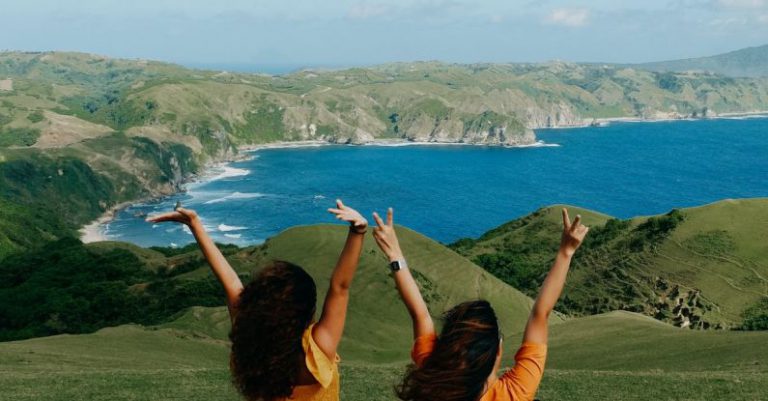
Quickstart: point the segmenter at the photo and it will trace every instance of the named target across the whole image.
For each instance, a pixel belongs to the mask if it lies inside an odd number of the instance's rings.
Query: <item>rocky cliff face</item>
[[[582,126],[586,123],[583,116],[579,115],[571,106],[563,102],[561,102],[547,107],[527,107],[525,115],[525,122],[527,127],[531,129],[556,128]]]

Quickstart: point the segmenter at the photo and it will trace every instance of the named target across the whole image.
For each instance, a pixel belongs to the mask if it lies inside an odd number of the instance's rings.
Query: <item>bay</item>
[[[213,171],[214,176],[188,186],[187,191],[150,202],[135,204],[119,212],[115,220],[104,226],[107,238],[132,242],[144,246],[181,246],[194,240],[179,224],[146,224],[144,215],[172,210],[177,201],[198,211],[216,241],[243,245],[259,243],[291,226],[336,222],[325,210],[338,198],[361,211],[372,223],[371,211],[385,212],[388,206],[394,207],[396,221],[446,244],[464,237],[475,237],[494,227],[550,204],[573,204],[621,218],[664,213],[674,208],[696,206],[728,198],[768,197],[768,118],[752,118],[638,123],[614,123],[607,127],[536,131],[539,139],[552,146],[517,148],[445,145],[415,146],[329,146],[258,150],[249,159]]]

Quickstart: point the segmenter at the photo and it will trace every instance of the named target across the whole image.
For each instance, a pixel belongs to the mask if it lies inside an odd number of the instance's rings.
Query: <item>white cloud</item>
[[[354,4],[349,10],[347,14],[348,17],[354,19],[365,19],[377,17],[387,14],[390,8],[383,4]]]
[[[580,27],[587,24],[590,16],[589,10],[584,8],[574,9],[559,8],[554,10],[546,17],[545,21],[549,23],[571,27]]]
[[[724,7],[729,8],[755,9],[762,8],[768,6],[768,0],[717,0],[717,4]]]

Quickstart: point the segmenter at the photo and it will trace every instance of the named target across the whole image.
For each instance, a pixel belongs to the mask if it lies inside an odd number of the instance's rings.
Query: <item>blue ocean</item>
[[[216,241],[243,245],[259,243],[291,226],[336,222],[326,211],[338,197],[370,217],[371,211],[395,207],[395,221],[447,244],[463,237],[475,237],[503,223],[551,204],[577,205],[621,218],[664,213],[674,208],[696,206],[728,198],[768,197],[768,118],[754,118],[638,123],[614,123],[607,127],[537,131],[537,137],[548,146],[513,148],[473,146],[329,146],[257,150],[247,160],[212,169],[202,180],[189,184],[184,192],[150,202],[135,204],[119,212],[115,220],[104,228],[109,239],[128,241],[144,246],[180,246],[193,241],[192,235],[177,224],[146,224],[144,215],[172,210],[177,201],[198,211]]]

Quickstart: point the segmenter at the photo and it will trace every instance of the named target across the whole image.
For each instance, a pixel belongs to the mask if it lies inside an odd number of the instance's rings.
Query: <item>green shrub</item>
[[[742,326],[742,330],[768,330],[768,297],[764,297],[759,302],[745,310],[743,314],[744,320]]]
[[[0,131],[0,147],[19,146],[31,146],[36,143],[40,135],[40,130],[31,128],[5,128]]]
[[[221,287],[211,274],[199,279],[176,279],[165,270],[154,271],[132,252],[121,248],[93,251],[74,238],[63,238],[32,251],[11,255],[0,262],[0,341],[4,341],[66,333],[89,333],[104,327],[134,322],[147,325],[161,323],[185,309],[195,305],[210,306],[223,305],[224,298]],[[184,268],[187,272],[203,266],[203,260],[192,257]]]
[[[36,110],[26,116],[28,120],[33,123],[37,123],[42,121],[44,120],[44,116],[42,112],[38,110]]]

